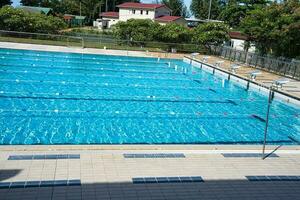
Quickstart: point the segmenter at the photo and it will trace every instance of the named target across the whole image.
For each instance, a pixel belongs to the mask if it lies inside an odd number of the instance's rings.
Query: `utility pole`
[[[81,15],[81,0],[80,1],[80,17]]]
[[[210,20],[211,12],[211,8],[212,0],[210,0],[209,3],[208,17],[208,22]]]

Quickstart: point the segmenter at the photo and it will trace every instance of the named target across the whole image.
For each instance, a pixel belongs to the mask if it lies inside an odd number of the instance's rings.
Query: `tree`
[[[165,25],[163,25],[161,26],[161,30],[160,35],[157,36],[160,42],[161,41],[169,43],[185,43],[190,42],[191,38],[191,32],[184,26],[174,23],[169,23]]]
[[[191,41],[191,31],[187,27],[174,23],[170,23],[165,25],[161,25],[158,23],[151,20],[139,19],[131,19],[125,22],[118,22],[113,29],[114,36],[119,39],[126,40],[131,40],[133,44],[135,40],[136,41],[142,42],[149,41],[155,41],[171,43],[187,43]]]
[[[0,26],[2,30],[14,31],[25,32],[49,33],[58,33],[60,29],[65,29],[66,25],[60,18],[51,16],[47,16],[43,14],[32,13],[24,11],[20,9],[16,9],[10,6],[5,6],[0,9]]]
[[[188,17],[189,15],[187,8],[184,3],[183,0],[162,0],[161,3],[164,4],[172,10],[172,14],[173,16],[177,16]]]
[[[98,14],[107,10],[110,11],[115,11],[116,9],[116,5],[126,2],[139,2],[139,0],[26,0],[21,0],[21,4],[25,6],[35,6],[48,7],[53,9],[54,13],[62,15],[67,14],[80,15],[80,9],[82,15],[87,17],[87,19],[90,23],[94,19],[98,18]],[[107,8],[105,7],[106,5],[106,1],[107,1]],[[80,7],[80,3],[81,5],[81,10]]]
[[[156,32],[160,30],[160,26],[158,23],[151,21],[153,20],[135,19],[131,19],[125,22],[122,21],[117,23],[113,29],[114,34],[116,38],[120,39],[136,41],[153,41],[156,34]]]
[[[219,19],[224,21],[230,25],[230,27],[234,27],[235,28],[239,26],[241,21],[246,15],[246,13],[256,8],[260,7],[264,7],[267,5],[268,1],[264,0],[230,0],[226,6],[221,10],[219,17]]]
[[[210,49],[211,45],[217,45],[215,46],[221,45],[225,42],[229,40],[229,28],[226,24],[222,23],[208,22],[210,23],[206,23],[198,25],[194,30],[192,41],[195,43],[203,45],[208,49]]]
[[[20,1],[21,5],[26,6],[39,6],[41,2],[41,0],[22,0]]]
[[[270,53],[276,56],[282,56],[294,58],[300,56],[300,47],[299,43],[300,39],[300,2],[297,0],[288,0],[282,3],[273,3],[263,8],[257,8],[249,12],[246,17],[242,20],[241,24],[241,28],[243,32],[249,36],[250,40],[254,43],[260,54],[264,55]]]
[[[197,18],[203,19],[207,19],[208,18],[209,6],[209,0],[192,0],[190,7],[190,9],[193,15]],[[224,1],[216,0],[212,0],[211,9],[211,14],[210,19],[217,19],[219,15],[222,6],[222,2]]]
[[[219,19],[225,21],[230,27],[234,27],[235,28],[239,26],[242,19],[246,16],[247,8],[244,6],[239,5],[235,3],[227,6],[221,12],[219,16]]]
[[[11,0],[1,0],[0,3],[0,8],[6,5],[11,5],[12,4]]]

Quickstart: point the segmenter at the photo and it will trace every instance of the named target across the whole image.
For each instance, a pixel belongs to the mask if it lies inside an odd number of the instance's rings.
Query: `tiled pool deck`
[[[50,186],[30,187],[19,186],[18,188],[0,188],[0,199],[97,199],[101,200],[124,199],[229,199],[289,199],[293,200],[300,199],[300,153],[296,151],[279,151],[275,153],[280,157],[271,157],[263,160],[259,157],[236,157],[224,156],[220,153],[200,151],[196,152],[174,151],[167,153],[168,156],[162,156],[161,151],[143,151],[143,154],[150,155],[145,157],[128,157],[128,153],[138,155],[141,151],[88,150],[76,151],[67,151],[0,151],[0,181],[5,183],[9,182],[40,181],[46,180],[50,182]],[[8,160],[11,155],[33,155],[65,154],[73,155],[80,154],[80,158],[66,159]],[[81,185],[76,184],[67,186],[51,186],[57,180],[80,180]],[[132,183],[133,178],[158,177],[157,179],[149,179],[150,183]],[[253,176],[264,177],[261,181],[250,181]],[[190,177],[194,178],[201,177],[203,181],[182,181],[191,180]],[[173,181],[157,182],[157,180],[163,180],[167,177]],[[184,156],[171,156],[177,154],[182,152]],[[265,180],[271,177],[277,180]],[[247,176],[251,176],[248,181]],[[158,152],[160,156],[156,157]]]

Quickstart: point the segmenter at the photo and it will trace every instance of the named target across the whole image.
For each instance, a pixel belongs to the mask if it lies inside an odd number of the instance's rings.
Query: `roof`
[[[76,14],[75,19],[82,20],[83,20],[87,17],[85,16],[77,16]]]
[[[181,17],[179,16],[162,16],[160,17],[159,17],[155,19],[156,21],[165,22],[170,22],[175,21],[179,19],[181,19]]]
[[[18,6],[18,8],[19,8],[26,11],[35,13],[39,13],[48,15],[52,10],[51,8],[43,7],[39,7],[23,6]]]
[[[241,33],[242,32],[235,31],[231,31],[233,32],[229,32],[229,35],[231,39],[237,39],[244,40],[248,40],[248,36]]]
[[[83,20],[87,17],[85,16],[80,16],[68,14],[64,14],[63,18],[67,20],[75,19],[79,20]]]
[[[104,12],[99,15],[102,17],[106,17],[115,18],[119,18],[119,12]]]
[[[126,2],[124,3],[123,3],[117,6],[117,7],[122,8],[134,8],[155,9],[162,7],[165,7],[169,9],[166,5],[162,4],[154,4],[138,3],[130,2]]]
[[[200,19],[192,17],[193,18],[185,18],[186,21],[191,22],[197,22],[206,23],[210,22],[223,23],[224,21],[219,20],[215,20],[209,19],[211,20],[205,19]]]

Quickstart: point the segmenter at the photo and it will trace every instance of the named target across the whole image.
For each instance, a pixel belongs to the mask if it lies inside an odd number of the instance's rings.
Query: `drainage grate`
[[[232,158],[247,158],[262,157],[262,154],[260,153],[223,153],[221,154],[225,157]],[[278,155],[273,153],[274,154],[269,154],[268,157],[279,157]]]
[[[277,176],[246,176],[246,178],[250,181],[300,181],[300,176],[287,176],[279,175]]]
[[[0,189],[17,188],[21,188],[40,187],[49,187],[68,186],[80,186],[81,184],[81,180],[79,179],[73,179],[69,180],[54,180],[36,181],[26,181],[8,182],[0,182]]]
[[[204,181],[201,176],[186,176],[182,177],[142,177],[132,178],[133,185],[134,184],[140,184],[157,183],[189,183],[200,182],[204,182]]]
[[[124,158],[185,158],[185,155],[182,153],[168,153],[164,154],[123,154]]]
[[[12,155],[8,157],[8,160],[37,160],[54,159],[80,159],[80,154],[52,154],[48,155]]]

